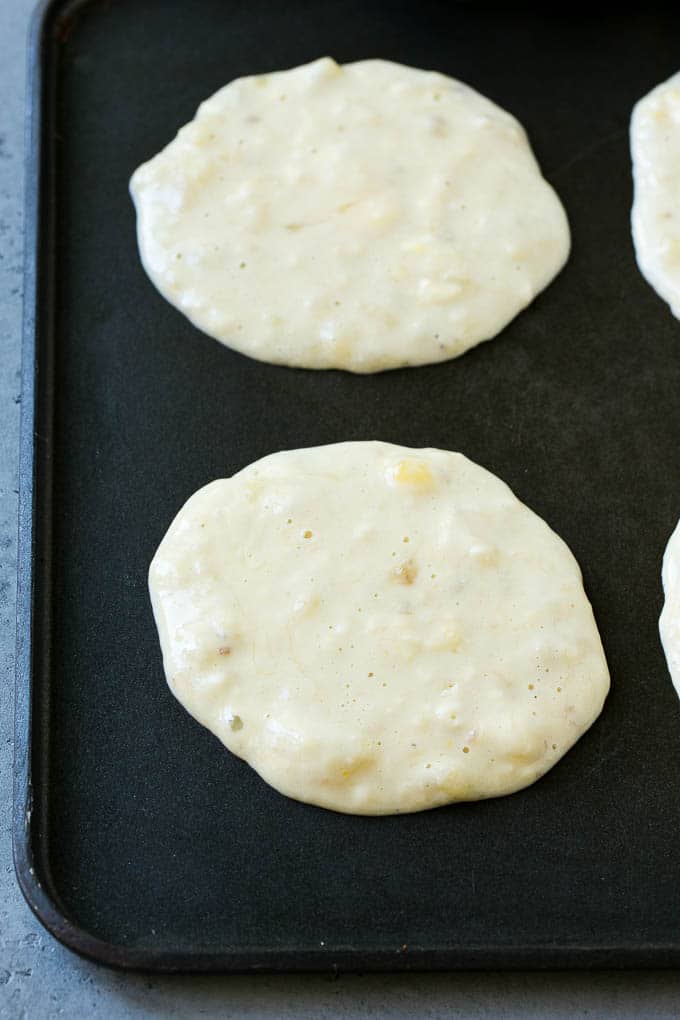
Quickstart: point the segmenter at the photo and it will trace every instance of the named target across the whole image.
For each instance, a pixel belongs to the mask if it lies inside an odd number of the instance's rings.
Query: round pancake
[[[370,372],[449,359],[498,333],[559,272],[569,253],[569,231],[562,205],[541,175],[523,129],[513,117],[463,84],[442,75],[375,59],[342,66],[326,57],[303,67],[233,81],[202,104],[192,120],[162,152],[136,170],[131,182],[142,262],[155,286],[200,329],[235,349],[260,360],[294,366]]]
[[[215,481],[192,496],[172,523],[150,566],[150,589],[168,683],[183,706],[276,789],[297,799],[344,812],[378,814],[415,811],[451,802],[507,794],[531,783],[559,760],[600,713],[610,683],[606,663],[578,566],[566,545],[494,475],[455,452],[410,449],[378,442],[354,442],[273,454],[247,467],[231,478]]]
[[[659,621],[659,626],[662,643],[673,683],[680,697],[680,523],[679,521],[666,547],[663,560],[662,579],[665,597],[664,605]]]
[[[680,72],[655,88],[635,105],[631,119],[630,136],[635,191],[631,219],[633,238],[639,269],[650,284],[669,305],[674,316],[680,317]]]

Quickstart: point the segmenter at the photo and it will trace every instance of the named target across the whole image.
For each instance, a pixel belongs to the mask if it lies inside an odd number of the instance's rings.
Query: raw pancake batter
[[[660,634],[669,669],[676,690],[680,696],[680,521],[668,543],[663,560],[662,577],[665,596],[665,601],[659,622]]]
[[[635,194],[632,212],[632,231],[638,265],[643,275],[662,298],[669,303],[673,315],[680,318],[680,72],[654,89],[635,106],[632,116],[630,134]]]
[[[261,360],[296,366],[369,372],[448,359],[497,334],[559,272],[569,253],[569,230],[561,204],[541,174],[522,127],[512,116],[466,86],[445,76],[375,59],[341,67],[326,57],[299,68],[233,81],[201,105],[196,116],[159,155],[135,171],[130,186],[136,207],[139,249],[146,271],[161,293],[198,327],[229,346]]]
[[[456,801],[506,794],[530,784],[561,758],[600,713],[609,685],[608,670],[578,566],[566,545],[495,476],[455,452],[410,449],[378,442],[353,442],[275,454],[256,462],[229,479],[215,481],[192,496],[171,525],[150,566],[150,589],[169,685],[186,709],[282,793],[328,808],[362,814],[408,812]]]

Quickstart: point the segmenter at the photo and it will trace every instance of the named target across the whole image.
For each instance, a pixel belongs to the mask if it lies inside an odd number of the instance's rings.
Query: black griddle
[[[18,628],[15,858],[23,893],[43,924],[70,947],[110,964],[158,970],[379,970],[524,967],[677,966],[680,962],[680,705],[667,673],[657,633],[662,549],[680,513],[680,326],[636,269],[630,235],[629,118],[633,102],[680,67],[680,10],[626,14],[432,2],[209,0],[55,0],[43,7],[34,26],[27,187],[27,242]],[[514,796],[400,817],[370,818],[338,815],[281,797],[188,716],[167,689],[146,587],[147,566],[174,513],[196,488],[276,449],[369,438],[462,451],[500,476],[567,541],[581,564],[611,668],[612,690],[601,719],[543,780]],[[538,159],[567,207],[574,250],[560,277],[496,339],[448,363],[369,376],[287,369],[249,361],[198,332],[154,290],[139,263],[128,183],[131,172],[169,140],[205,97],[236,76],[295,65],[327,53],[342,61],[378,56],[441,71],[464,80],[515,114],[526,125]]]

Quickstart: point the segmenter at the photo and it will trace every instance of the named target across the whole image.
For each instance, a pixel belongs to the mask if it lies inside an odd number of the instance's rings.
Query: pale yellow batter
[[[530,784],[561,758],[600,713],[610,683],[606,663],[578,566],[566,545],[495,476],[458,454],[365,441],[274,454],[198,491],[179,513],[157,551],[150,569],[150,589],[169,686],[183,705],[269,783],[289,796],[340,811],[373,814],[414,811],[456,801],[506,794]]]
[[[636,104],[632,116],[630,134],[635,194],[632,212],[632,229],[637,261],[641,272],[656,291],[670,305],[673,315],[680,318],[680,72],[654,89]]]
[[[375,59],[341,66],[328,57],[302,67],[233,81],[201,105],[195,119],[159,154],[132,175],[140,253],[147,272],[162,294],[202,330],[233,348],[265,361],[312,368],[341,368],[363,373],[448,359],[497,334],[559,272],[569,253],[569,229],[561,204],[541,174],[522,127],[513,117],[462,83],[441,75]]]
[[[662,643],[673,683],[680,697],[680,521],[668,542],[663,561],[662,576],[665,597],[665,601],[659,622],[659,626]]]

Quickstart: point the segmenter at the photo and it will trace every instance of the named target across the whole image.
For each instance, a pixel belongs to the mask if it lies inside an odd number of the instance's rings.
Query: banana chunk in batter
[[[150,589],[168,683],[186,709],[275,788],[294,798],[339,811],[363,814],[411,812],[452,802],[508,794],[535,781],[563,756],[600,713],[609,687],[607,664],[577,563],[564,542],[499,479],[460,454],[431,449],[416,450],[378,442],[353,442],[272,454],[229,478],[212,482],[192,496],[172,523],[150,566]]]
[[[363,373],[448,359],[495,335],[550,282],[568,257],[569,231],[564,210],[536,163],[523,128],[513,117],[470,88],[446,76],[380,60],[368,60],[342,66],[325,57],[302,67],[233,81],[202,104],[195,117],[164,150],[135,171],[130,187],[136,208],[139,249],[146,271],[160,292],[202,330],[231,347],[263,361],[310,368],[338,368]]]

